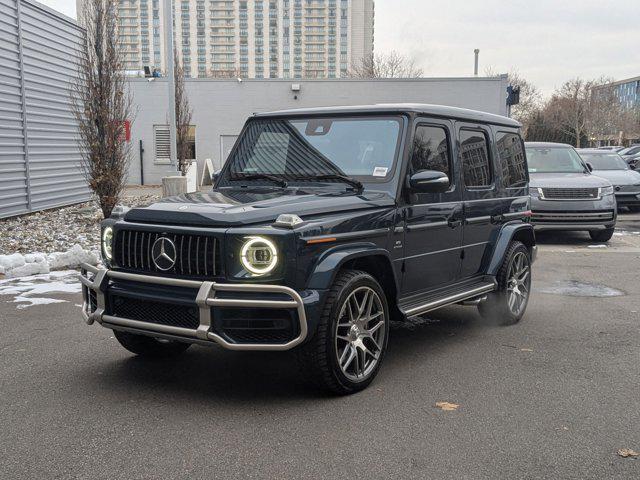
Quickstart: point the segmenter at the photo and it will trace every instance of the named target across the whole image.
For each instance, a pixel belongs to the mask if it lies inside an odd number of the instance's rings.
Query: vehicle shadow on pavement
[[[183,355],[173,359],[144,359],[122,353],[126,357],[113,361],[106,360],[85,365],[86,370],[77,373],[85,388],[114,391],[123,390],[129,393],[135,391],[142,395],[156,395],[170,397],[178,395],[183,399],[185,394],[203,399],[222,401],[234,401],[256,399],[277,402],[296,399],[301,400],[333,396],[315,388],[305,381],[304,374],[300,373],[294,352],[232,352],[216,348],[193,346]],[[444,309],[425,319],[415,319],[402,323],[392,322],[388,352],[382,367],[384,376],[393,376],[405,368],[405,364],[417,355],[429,355],[430,350],[444,348],[452,341],[459,341],[466,331],[477,328],[487,328],[470,309]],[[121,347],[113,340],[113,349]],[[374,383],[382,382],[382,378],[378,378]]]

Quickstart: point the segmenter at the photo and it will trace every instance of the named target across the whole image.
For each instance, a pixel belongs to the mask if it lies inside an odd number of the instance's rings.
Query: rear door
[[[462,171],[464,214],[463,254],[460,278],[465,279],[481,274],[483,261],[491,251],[493,243],[501,227],[504,211],[499,190],[500,186],[495,168],[495,153],[492,148],[493,138],[491,129],[483,125],[459,122],[457,126],[458,140],[458,155]]]
[[[460,267],[460,254],[462,242],[462,199],[459,178],[459,172],[452,161],[454,152],[454,132],[452,123],[444,120],[419,119],[415,125],[409,162],[408,175],[424,170],[435,170],[444,172],[449,176],[450,184],[448,191],[439,194],[407,192],[404,197],[407,203],[403,208],[405,222],[404,249],[405,253],[402,292],[403,296],[415,294],[453,283],[458,280]]]

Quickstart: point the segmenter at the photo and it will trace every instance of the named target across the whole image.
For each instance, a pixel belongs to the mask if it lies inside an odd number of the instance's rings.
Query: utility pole
[[[177,156],[176,137],[177,137],[176,126],[175,93],[174,50],[173,39],[173,11],[172,0],[164,0],[163,4],[164,14],[164,20],[163,25],[165,37],[164,41],[165,47],[165,58],[168,92],[167,96],[169,104],[169,135],[171,168],[173,172],[177,171]]]
[[[475,56],[474,67],[474,76],[478,76],[479,64],[479,54],[480,50],[476,48],[474,51]]]

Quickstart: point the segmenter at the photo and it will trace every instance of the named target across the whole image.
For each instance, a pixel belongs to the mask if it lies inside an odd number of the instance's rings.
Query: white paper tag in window
[[[388,168],[386,167],[375,167],[373,172],[373,176],[376,177],[384,177],[386,176],[388,172]]]

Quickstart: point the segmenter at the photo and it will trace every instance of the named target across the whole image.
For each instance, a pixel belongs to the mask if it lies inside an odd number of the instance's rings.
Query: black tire
[[[506,253],[502,264],[496,277],[499,289],[489,294],[486,300],[478,305],[479,312],[483,318],[500,325],[512,325],[518,323],[524,315],[529,300],[531,288],[531,260],[530,253],[526,246],[518,241],[513,241],[510,245]],[[510,293],[509,289],[515,267],[514,262],[517,262],[519,258],[523,258],[526,263],[528,273],[523,285],[518,285],[518,291],[525,293],[522,303],[518,305],[518,309],[514,312],[510,304]],[[521,298],[520,294],[516,298]]]
[[[338,275],[328,294],[314,337],[297,350],[302,375],[317,387],[341,395],[353,394],[364,389],[373,381],[379,370],[386,352],[389,333],[389,308],[383,289],[374,277],[365,272],[353,270],[342,270]],[[378,337],[380,351],[368,345],[372,352],[378,352],[376,363],[370,366],[368,373],[358,380],[348,377],[349,372],[344,372],[340,365],[340,346],[337,342],[345,342],[342,355],[346,354],[347,348],[351,348],[359,363],[366,365],[367,354],[357,348],[347,346],[344,337],[341,341],[336,338],[338,328],[346,329],[343,322],[339,328],[340,315],[348,300],[362,292],[372,291],[376,293],[379,301],[378,307],[384,316],[384,324],[377,329],[382,335],[382,340]],[[369,320],[369,329],[375,320]],[[363,354],[363,360],[358,356]]]
[[[122,346],[129,351],[139,356],[153,358],[163,358],[176,356],[187,350],[191,344],[181,342],[159,339],[147,336],[134,334],[117,330],[113,330],[115,337]]]
[[[590,231],[589,234],[593,241],[600,242],[608,242],[612,237],[616,228],[607,228],[609,229],[602,230]]]

